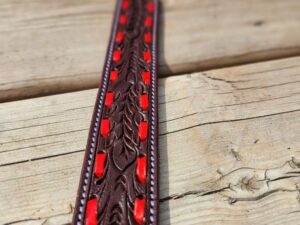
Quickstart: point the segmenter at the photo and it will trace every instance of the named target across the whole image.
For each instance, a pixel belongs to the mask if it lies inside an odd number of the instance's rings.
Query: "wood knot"
[[[250,192],[254,192],[254,191],[259,189],[259,185],[255,176],[250,177],[250,178],[246,176],[246,177],[241,178],[240,182],[240,186],[241,190],[245,190]]]

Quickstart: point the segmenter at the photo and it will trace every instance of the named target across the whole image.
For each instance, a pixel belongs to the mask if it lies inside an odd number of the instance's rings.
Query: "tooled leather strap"
[[[116,7],[113,25],[107,54],[103,71],[102,79],[95,105],[81,176],[72,225],[158,225],[158,169],[157,128],[158,124],[157,107],[157,26],[158,0],[118,0]]]

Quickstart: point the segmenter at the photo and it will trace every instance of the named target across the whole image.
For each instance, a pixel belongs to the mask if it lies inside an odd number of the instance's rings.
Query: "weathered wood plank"
[[[99,81],[108,39],[114,5],[115,1],[105,0],[72,1],[68,0],[42,1],[29,0],[25,1],[15,0],[0,0],[0,11],[1,22],[0,29],[0,60],[1,64],[0,75],[0,101],[4,101],[84,89],[96,87]],[[300,29],[299,19],[300,2],[296,0],[256,0],[252,1],[194,0],[183,1],[177,0],[162,0],[162,8],[160,40],[160,75],[169,75],[250,62],[296,55],[300,53]]]
[[[229,225],[276,224],[280,225],[297,223],[299,217],[300,153],[299,136],[300,114],[299,57],[269,62],[191,74],[160,79],[159,99],[160,109],[161,198],[161,224],[216,224]],[[90,90],[66,94],[0,104],[0,224],[51,224],[62,225],[70,222],[72,207],[75,197],[84,148],[96,90]]]

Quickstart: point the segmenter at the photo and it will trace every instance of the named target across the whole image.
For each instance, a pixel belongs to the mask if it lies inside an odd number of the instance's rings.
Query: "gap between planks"
[[[112,14],[115,1],[105,0],[100,2],[96,0],[82,1],[59,0],[38,2],[31,0],[26,4],[19,0],[15,1],[2,0],[4,4],[0,4],[0,14],[4,19],[0,31],[6,35],[0,35],[1,48],[0,61],[3,62],[0,72],[0,101],[2,102],[88,89],[96,87],[99,82],[110,30]],[[160,31],[160,48],[159,71],[162,76],[168,76],[210,69],[299,55],[300,51],[300,45],[299,36],[300,2],[296,0],[287,0],[283,2],[279,0],[255,0],[250,2],[235,0],[231,1],[189,0],[185,1],[175,0],[162,0],[161,4]],[[14,11],[6,10],[13,7]]]

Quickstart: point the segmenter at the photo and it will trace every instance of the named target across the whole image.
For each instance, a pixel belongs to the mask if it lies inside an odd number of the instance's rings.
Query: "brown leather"
[[[157,144],[158,124],[157,91],[157,28],[158,0],[118,0],[116,6],[111,35],[101,81],[94,109],[81,176],[72,225],[86,225],[87,209],[87,202],[92,198],[97,198],[97,225],[134,225],[141,224],[158,225],[158,153]],[[143,222],[138,222],[135,218],[135,199],[144,197],[146,201]],[[96,177],[94,172],[96,155],[103,152],[107,155],[104,165],[103,175]],[[144,183],[139,180],[136,173],[137,167],[137,159],[142,156],[146,157],[146,179]],[[139,138],[140,126],[141,121],[148,122],[147,137],[144,141]],[[101,135],[101,119],[108,119],[110,123],[108,137]],[[148,94],[149,107],[145,110],[141,108],[140,96]],[[106,92],[113,93],[113,103],[108,107],[105,103]],[[150,71],[150,85],[146,84],[141,75],[146,71]],[[111,71],[118,71],[118,77],[114,82],[110,79]],[[120,60],[114,60],[114,50],[121,50]],[[116,40],[119,31],[124,32],[124,36],[119,44]],[[145,35],[149,31],[151,35],[151,41],[145,41]],[[148,63],[144,55],[148,50],[151,58]],[[152,13],[151,6],[155,6]],[[123,2],[129,2],[128,6]],[[126,18],[124,24],[124,14]]]

